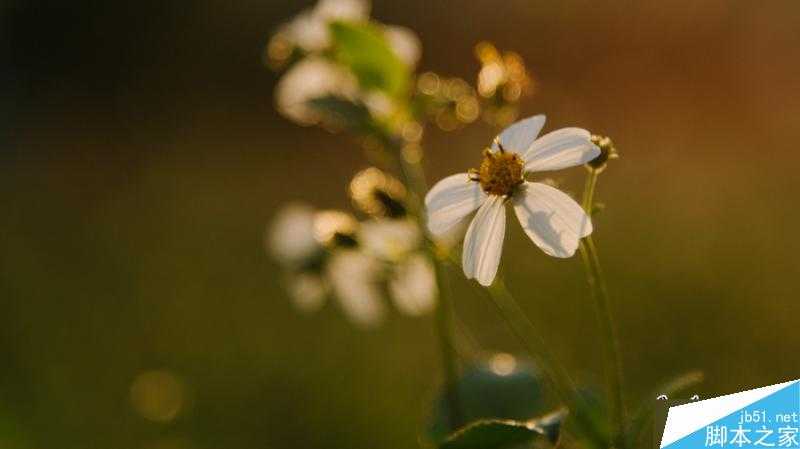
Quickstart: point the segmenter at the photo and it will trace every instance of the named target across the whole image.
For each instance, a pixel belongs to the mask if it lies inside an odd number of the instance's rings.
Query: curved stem
[[[566,370],[557,360],[550,350],[536,327],[529,319],[507,288],[503,279],[499,276],[488,290],[490,297],[500,311],[504,319],[530,355],[547,377],[558,397],[563,403],[574,404],[579,397],[573,381]]]
[[[579,247],[581,258],[585,267],[587,279],[594,300],[598,324],[603,337],[603,356],[608,393],[608,397],[612,433],[611,442],[612,447],[623,448],[625,444],[625,420],[624,399],[622,391],[622,367],[619,346],[619,341],[610,307],[610,303],[608,291],[596,247],[591,234],[582,240]],[[582,205],[587,214],[591,215],[594,204],[594,194],[599,174],[596,170],[592,170],[587,178]]]
[[[445,376],[445,395],[448,406],[448,422],[450,429],[456,429],[465,424],[458,388],[458,354],[453,336],[452,303],[444,266],[440,261],[434,260],[436,275],[439,290],[439,300],[436,311],[437,334],[439,339]]]

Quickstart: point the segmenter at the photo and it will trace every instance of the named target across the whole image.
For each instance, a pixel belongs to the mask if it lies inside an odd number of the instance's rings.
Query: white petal
[[[389,282],[389,289],[396,306],[403,313],[414,316],[423,314],[432,310],[438,293],[434,268],[428,258],[421,254],[415,254],[396,266],[395,270]]]
[[[470,225],[465,238],[462,257],[462,262],[464,273],[468,279],[475,278],[482,286],[489,286],[493,281],[499,265],[505,230],[505,197],[492,195],[482,205]]]
[[[309,10],[305,10],[300,13],[290,22],[285,26],[285,31],[290,41],[294,42],[299,47],[309,53],[321,51],[330,45],[330,39],[327,20]]]
[[[600,149],[590,141],[591,134],[584,129],[576,128],[563,128],[547,134],[535,140],[523,157],[526,162],[525,169],[529,171],[550,171],[580,165],[585,163],[597,157],[600,153]]]
[[[321,308],[324,303],[325,297],[328,291],[328,287],[323,278],[317,274],[305,273],[301,273],[287,278],[288,292],[295,306],[303,312],[312,312]]]
[[[362,95],[360,98],[373,117],[382,118],[388,118],[394,110],[395,106],[391,97],[380,91],[371,91]]]
[[[288,118],[304,125],[314,124],[320,120],[319,114],[307,104],[311,100],[330,95],[346,98],[353,97],[357,89],[357,84],[352,75],[340,67],[321,58],[315,57],[309,57],[293,65],[289,70],[280,80],[275,89],[275,100],[278,111]]]
[[[414,221],[406,219],[381,219],[362,222],[358,236],[358,241],[362,244],[365,251],[385,261],[397,261],[410,252],[417,249],[421,242],[420,229]]]
[[[379,285],[380,265],[378,261],[371,256],[355,250],[342,250],[333,254],[327,265],[326,271],[334,292],[343,310],[356,324],[366,327],[375,326],[381,322],[385,314],[385,307]]]
[[[415,67],[421,55],[421,42],[415,33],[411,30],[405,27],[397,26],[386,26],[384,29],[384,34],[389,45],[398,57],[409,67]]]
[[[314,221],[314,210],[305,204],[297,203],[287,205],[277,213],[265,236],[265,242],[273,255],[279,262],[290,265],[300,264],[321,249],[314,237],[313,227]]]
[[[526,234],[548,255],[564,258],[572,256],[578,247],[580,239],[592,233],[592,226],[591,219],[578,204],[568,195],[559,190],[544,184],[526,182],[518,191],[513,200],[515,212]]]
[[[543,115],[537,115],[519,121],[504,129],[496,139],[492,146],[494,150],[499,150],[498,141],[502,144],[504,150],[515,152],[520,154],[524,154],[535,140],[545,123],[546,117]]]
[[[481,189],[479,183],[470,180],[468,174],[462,173],[452,175],[438,182],[428,193],[425,199],[428,221],[428,227],[431,233],[435,235],[443,234],[480,206],[486,198],[486,194]]]
[[[363,0],[320,0],[315,6],[313,10],[313,14],[328,21],[340,20],[345,21],[355,21],[364,20],[368,18],[370,10],[370,2]]]

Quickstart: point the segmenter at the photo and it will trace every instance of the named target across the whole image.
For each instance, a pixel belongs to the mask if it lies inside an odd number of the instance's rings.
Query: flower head
[[[530,239],[547,254],[556,257],[571,257],[577,249],[579,240],[593,232],[590,218],[572,198],[560,191],[543,183],[526,181],[526,175],[581,165],[597,157],[601,151],[592,141],[588,131],[577,128],[565,128],[537,137],[545,122],[543,114],[520,121],[506,128],[484,152],[480,167],[469,172],[450,176],[437,183],[428,193],[425,199],[429,231],[436,236],[445,234],[477,209],[467,231],[463,246],[462,263],[465,275],[485,286],[491,285],[498,269],[505,232],[506,217],[504,204],[511,203],[523,229]]]
[[[405,216],[407,212],[406,201],[406,190],[402,183],[397,179],[374,167],[370,167],[356,174],[350,183],[349,189],[352,200],[357,209],[371,216],[378,217],[400,218]]]
[[[386,314],[385,293],[389,294],[396,309],[407,315],[414,316],[424,314],[433,308],[437,294],[435,274],[431,261],[421,252],[422,236],[416,222],[407,219],[379,219],[362,222],[358,235],[359,247],[338,251],[332,255],[326,267],[326,274],[343,310],[357,324],[369,328],[380,323]]]
[[[331,253],[355,246],[358,223],[355,218],[344,212],[336,210],[315,210],[306,204],[298,203],[291,203],[278,212],[265,234],[265,243],[268,250],[284,270],[284,280],[290,297],[299,310],[312,311],[321,307],[329,291],[329,287],[324,268]]]
[[[437,294],[434,266],[423,251],[422,232],[416,222],[404,214],[394,215],[385,210],[376,215],[382,217],[359,222],[350,214],[337,210],[316,210],[304,204],[292,203],[279,211],[265,235],[265,244],[284,271],[284,283],[294,305],[302,311],[310,312],[322,308],[328,296],[333,296],[338,302],[341,309],[353,323],[363,327],[372,327],[381,323],[387,312],[387,302],[390,298],[396,309],[405,315],[416,316],[426,313],[434,307]],[[366,170],[356,177],[358,192],[362,189],[386,191],[399,194],[394,183],[399,181],[373,168]],[[366,205],[378,206],[362,198]]]
[[[589,170],[600,172],[605,169],[609,160],[616,159],[619,157],[617,150],[612,140],[608,136],[592,135],[591,138],[592,142],[600,148],[600,154],[595,159],[588,161],[586,165]]]

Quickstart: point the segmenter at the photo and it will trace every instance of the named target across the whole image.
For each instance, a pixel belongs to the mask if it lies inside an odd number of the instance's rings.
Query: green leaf
[[[374,138],[382,145],[389,147],[398,145],[397,138],[390,133],[383,124],[375,120],[368,109],[364,104],[335,96],[326,96],[309,100],[308,104],[313,108],[323,114],[325,121],[333,125],[337,125],[357,134]]]
[[[405,93],[410,79],[409,69],[392,50],[380,29],[369,23],[334,22],[329,26],[333,40],[333,56],[340,63],[348,67],[354,74],[363,88],[368,89],[378,89],[393,97],[399,96]]]
[[[326,119],[337,123],[342,126],[355,131],[363,131],[371,128],[373,120],[369,111],[365,105],[335,96],[326,96],[312,99],[307,104],[324,115]]]
[[[545,439],[555,445],[559,439],[561,426],[567,414],[565,410],[559,410],[541,418],[528,421],[522,421],[491,419],[474,422],[455,432],[441,444],[440,449],[507,449],[528,446],[538,439]]]
[[[515,421],[497,420],[485,420],[473,423],[453,434],[441,445],[441,449],[499,449],[510,448],[529,443],[541,436],[539,432],[530,428],[524,423]]]

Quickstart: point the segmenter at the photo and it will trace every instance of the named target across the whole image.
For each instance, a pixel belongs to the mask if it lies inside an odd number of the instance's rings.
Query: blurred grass
[[[301,8],[289,2],[202,2],[194,4],[146,2],[135,8],[81,3],[67,7],[33,2],[8,3],[2,11],[8,64],[0,161],[0,264],[0,445],[12,448],[271,447],[413,447],[440,375],[431,320],[396,317],[381,330],[365,333],[350,327],[332,304],[318,315],[300,316],[280,291],[278,272],[260,246],[263,228],[281,202],[302,198],[323,207],[346,207],[345,181],[366,163],[349,140],[314,129],[301,129],[277,117],[270,105],[275,76],[259,65],[261,47],[275,25]],[[792,20],[800,8],[796,2],[618,2],[601,6],[583,1],[547,3],[477,1],[466,4],[414,2],[375,4],[375,15],[387,22],[415,27],[426,46],[421,67],[467,77],[475,76],[471,45],[484,38],[521,53],[539,81],[539,92],[523,106],[526,113],[547,112],[548,130],[576,124],[613,137],[622,155],[601,177],[598,197],[608,208],[596,220],[596,236],[617,309],[631,400],[675,374],[697,367],[707,374],[701,397],[798,377],[800,362],[785,355],[796,347],[797,212],[795,206],[799,99],[800,31]],[[504,259],[508,285],[581,380],[598,384],[600,362],[593,340],[594,318],[578,261],[546,258],[512,225]],[[175,422],[152,424],[136,414],[128,400],[130,385],[139,373],[153,369],[172,370],[185,382],[188,398]],[[521,350],[490,304],[459,276],[453,276],[458,314],[483,349]],[[494,131],[479,125],[454,134],[428,133],[429,180],[471,167]],[[567,191],[580,192],[580,170],[558,175]]]

